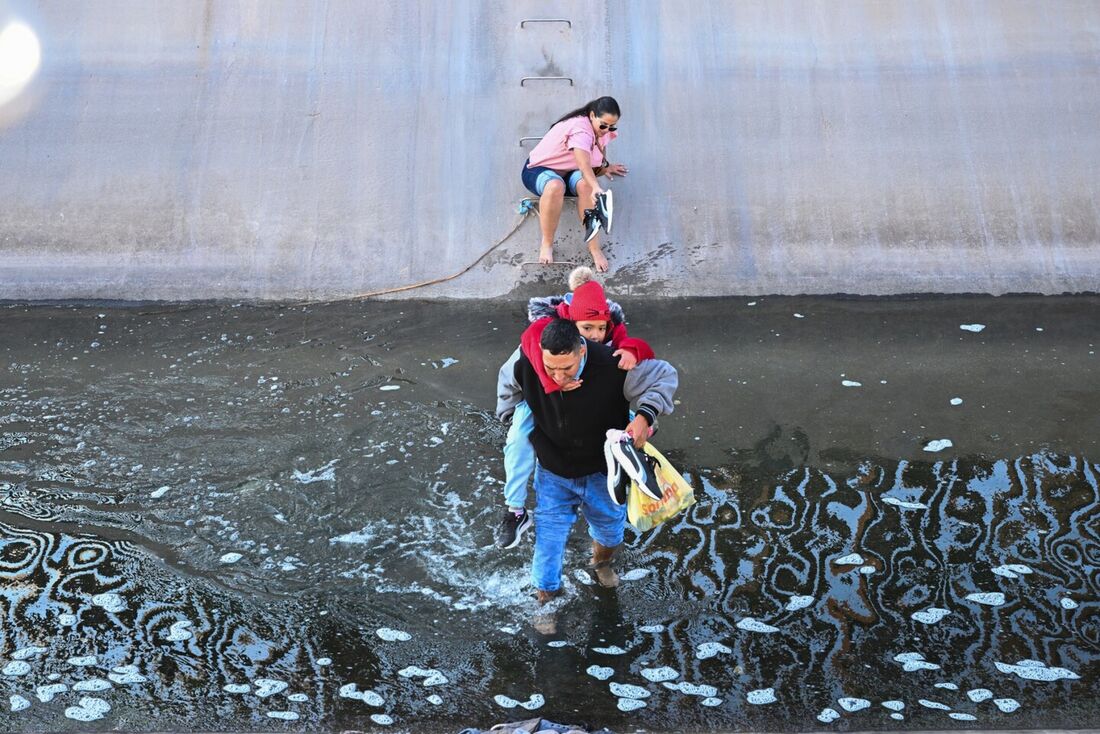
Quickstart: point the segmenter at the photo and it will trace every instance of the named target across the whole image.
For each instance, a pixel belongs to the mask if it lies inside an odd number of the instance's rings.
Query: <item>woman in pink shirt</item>
[[[606,146],[617,137],[616,126],[620,116],[619,105],[613,97],[606,96],[593,100],[560,118],[533,149],[522,170],[522,182],[533,194],[538,195],[541,233],[540,264],[553,262],[553,243],[565,195],[577,196],[578,215],[586,229],[586,240],[597,271],[606,272],[609,265],[599,246],[596,196],[604,193],[597,180],[598,176],[625,176],[628,170],[624,165],[608,162],[606,154]]]

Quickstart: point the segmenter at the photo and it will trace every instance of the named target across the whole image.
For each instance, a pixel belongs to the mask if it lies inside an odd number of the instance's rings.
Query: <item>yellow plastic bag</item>
[[[673,517],[695,503],[693,488],[683,477],[651,443],[647,442],[644,447],[644,452],[655,460],[655,472],[664,497],[660,500],[655,500],[640,490],[635,482],[632,482],[628,495],[627,504],[628,521],[636,530],[644,532]]]

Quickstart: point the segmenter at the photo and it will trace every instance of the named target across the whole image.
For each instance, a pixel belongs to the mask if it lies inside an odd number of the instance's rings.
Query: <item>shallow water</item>
[[[578,528],[567,561],[568,596],[545,610],[536,610],[527,581],[530,542],[506,553],[492,548],[491,529],[498,516],[503,430],[492,415],[495,370],[514,346],[523,323],[519,304],[372,303],[313,306],[7,307],[0,309],[0,693],[0,725],[25,730],[211,730],[358,729],[445,731],[538,715],[629,730],[750,730],[1081,727],[1100,721],[1100,519],[1094,298],[913,300],[735,299],[627,304],[632,330],[681,369],[680,404],[655,441],[694,484],[700,502],[675,522],[629,540],[618,565],[628,580],[613,594],[582,583],[585,539]]]

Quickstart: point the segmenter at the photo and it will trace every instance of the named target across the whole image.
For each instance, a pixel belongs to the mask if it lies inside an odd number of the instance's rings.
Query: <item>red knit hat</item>
[[[611,321],[610,308],[601,285],[594,281],[588,281],[575,289],[570,306],[570,318],[574,321]]]

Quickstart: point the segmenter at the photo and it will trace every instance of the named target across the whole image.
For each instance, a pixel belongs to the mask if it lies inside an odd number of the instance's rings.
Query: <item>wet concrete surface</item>
[[[0,309],[0,567],[3,625],[0,723],[23,730],[451,730],[532,716],[654,731],[1078,728],[1096,724],[1100,641],[1100,491],[1096,296],[1070,297],[869,299],[759,298],[624,302],[632,329],[681,371],[678,412],[663,419],[656,442],[694,484],[700,502],[677,521],[630,539],[618,565],[628,579],[616,593],[595,592],[582,574],[584,537],[578,529],[567,560],[567,596],[548,610],[536,610],[527,580],[530,542],[508,553],[493,549],[491,531],[500,511],[502,428],[492,415],[495,375],[523,328],[523,304],[393,302],[290,306],[7,306]]]

